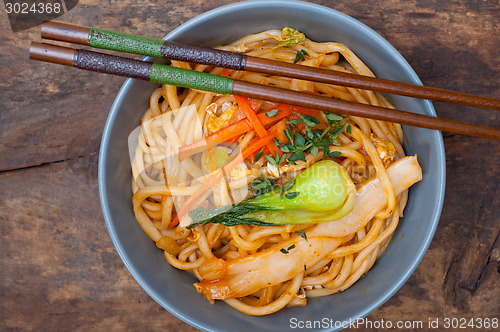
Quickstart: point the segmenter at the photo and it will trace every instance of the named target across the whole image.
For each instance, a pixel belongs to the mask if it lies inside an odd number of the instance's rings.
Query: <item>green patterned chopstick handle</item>
[[[190,88],[222,94],[232,94],[234,80],[230,78],[206,73],[183,69],[165,65],[126,58],[85,50],[76,50],[73,65],[78,68],[93,71],[145,80],[165,84],[174,85],[186,88]]]
[[[88,45],[92,47],[117,51],[147,56],[151,56],[160,58],[163,57],[160,50],[164,42],[163,40],[138,36],[117,32],[99,29],[90,28],[88,41]]]
[[[227,95],[232,94],[234,81],[232,78],[216,75],[190,70],[163,65],[154,62],[151,68],[151,73],[149,79],[150,81],[165,84],[175,85],[187,88],[213,92]]]
[[[181,43],[173,41],[168,41],[105,30],[93,28],[90,28],[88,35],[88,45],[92,47],[111,50],[128,53],[189,62],[193,62],[201,64],[238,70],[245,70],[246,62],[246,56],[242,54]]]

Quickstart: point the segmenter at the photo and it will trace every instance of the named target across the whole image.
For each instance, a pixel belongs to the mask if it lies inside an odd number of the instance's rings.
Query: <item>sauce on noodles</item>
[[[134,212],[141,227],[164,253],[166,259],[172,266],[191,273],[200,281],[193,285],[212,304],[217,298],[248,315],[267,315],[288,306],[305,306],[308,298],[324,296],[346,290],[367,272],[389,245],[407,200],[407,189],[422,176],[416,157],[406,157],[402,145],[404,136],[401,125],[357,117],[347,117],[228,95],[222,95],[164,85],[151,94],[149,107],[143,116],[137,145],[132,163]],[[303,171],[322,160],[332,160],[343,169],[356,188],[354,203],[348,214],[319,223],[304,221],[270,226],[257,223],[226,224],[214,222],[192,225],[192,211],[201,208],[205,211],[234,206],[267,188],[286,187]],[[220,49],[345,72],[374,76],[368,67],[349,49],[340,43],[312,41],[296,30],[285,28],[246,36]],[[172,66],[230,76],[237,79],[362,103],[394,108],[383,95],[369,91],[248,72],[239,72],[173,61]],[[210,137],[222,137],[228,138],[214,144],[206,144]],[[286,192],[279,193],[286,198],[296,198],[299,192]],[[199,142],[205,142],[205,149],[188,151],[187,147],[199,147]],[[314,133],[322,137],[314,140]]]

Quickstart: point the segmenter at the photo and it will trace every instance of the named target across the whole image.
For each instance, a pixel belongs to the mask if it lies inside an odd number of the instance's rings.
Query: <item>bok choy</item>
[[[243,224],[266,226],[279,226],[284,225],[307,224],[337,220],[349,213],[353,208],[356,191],[355,186],[344,168],[332,160],[324,160],[314,164],[305,170],[295,178],[280,186],[275,185],[273,189],[245,200],[237,204],[210,210],[201,207],[188,212],[193,221],[189,228],[199,224],[218,223],[228,226]]]

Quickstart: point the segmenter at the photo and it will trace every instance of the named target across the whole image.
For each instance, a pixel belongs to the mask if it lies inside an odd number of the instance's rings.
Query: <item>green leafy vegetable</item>
[[[269,111],[264,113],[267,117],[272,118],[278,115],[279,114],[279,110],[277,109],[273,109]]]
[[[252,164],[249,166],[252,166],[262,157],[264,148],[262,148],[261,151],[255,154],[254,160]]]
[[[306,142],[306,139],[302,136],[300,132],[296,131],[294,137],[295,135],[295,144],[298,146],[304,146]]]
[[[284,132],[290,143],[284,144],[276,139],[275,143],[283,153],[289,154],[287,160],[293,164],[299,160],[306,161],[305,153],[311,153],[315,158],[318,154],[321,147],[325,156],[332,158],[337,157],[341,154],[337,152],[328,153],[330,145],[334,145],[339,146],[340,144],[337,140],[338,136],[344,131],[348,122],[340,123],[344,118],[341,116],[325,112],[329,126],[324,130],[314,128],[321,122],[313,116],[294,113],[301,119],[291,120],[286,124],[286,128]],[[304,123],[304,135],[299,131],[296,125]],[[348,130],[351,130],[349,125]]]
[[[270,164],[276,167],[278,167],[278,164],[279,160],[277,160],[273,157],[269,155],[265,155],[266,158]]]
[[[320,123],[320,121],[314,117],[309,115],[301,115],[302,119],[305,125],[309,127],[313,127]]]
[[[265,157],[271,165],[272,165],[278,169],[278,174],[280,174],[280,165],[285,161],[286,157],[287,156],[283,155],[280,157],[277,150],[275,150],[275,155],[274,157],[270,155],[265,155]]]
[[[188,212],[194,223],[189,228],[199,224],[218,223],[228,226],[243,224],[258,225],[288,225],[318,223],[339,219],[351,211],[354,205],[355,187],[347,173],[343,167],[331,160],[324,160],[314,164],[296,177],[282,186],[278,186],[275,181],[261,176],[250,183],[250,190],[256,191],[256,195],[235,205],[223,207],[209,211],[203,208],[199,208]]]
[[[289,190],[294,185],[296,180],[294,179],[290,180],[285,186],[281,186],[280,189],[279,194],[281,199],[283,199],[283,196],[284,192]]]
[[[292,46],[297,44],[301,44],[305,42],[305,35],[297,30],[292,28],[286,27],[282,29],[280,36],[273,36],[276,40],[281,42],[274,48]]]
[[[327,113],[325,112],[326,117],[328,121],[333,122],[338,122],[342,120],[344,118],[341,116],[339,116],[335,114],[331,113]]]
[[[329,153],[329,157],[332,158],[333,158],[337,157],[341,155],[341,152],[337,151],[332,151],[334,152]]]
[[[288,254],[290,250],[293,250],[291,249],[295,248],[295,244],[294,244],[290,246],[286,249],[282,248],[281,250],[280,248],[280,252],[282,252],[284,254]]]
[[[307,241],[308,241],[306,233],[302,230],[300,231],[295,232],[300,235],[302,237]]]
[[[250,182],[250,185],[249,190],[251,191],[255,191],[255,196],[259,196],[270,191],[274,188],[276,181],[263,176],[261,176],[257,178]]]
[[[311,147],[310,151],[313,156],[316,157],[319,151],[319,150],[318,146],[315,145]]]
[[[296,179],[293,179],[287,183],[283,188],[284,191],[288,191],[289,189],[293,187],[296,182]]]
[[[223,207],[212,210],[206,210],[203,206],[189,212],[189,216],[193,219],[194,223],[193,223],[187,227],[188,229],[197,225],[211,223],[218,223],[227,226],[234,226],[244,224],[259,226],[270,226],[268,222],[261,221],[255,218],[241,217],[244,215],[254,211],[260,211],[271,208],[255,206],[248,204],[236,204],[238,205]]]
[[[298,51],[294,60],[293,63],[297,63],[299,61],[305,61],[305,56],[309,56],[309,55],[306,50],[302,49],[303,50]]]

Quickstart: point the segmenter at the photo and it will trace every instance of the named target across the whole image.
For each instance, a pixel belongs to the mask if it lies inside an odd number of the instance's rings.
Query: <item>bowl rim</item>
[[[205,331],[215,331],[212,327],[176,310],[174,305],[165,301],[157,295],[148,283],[144,281],[141,275],[131,262],[117,236],[115,231],[107,198],[108,191],[105,185],[105,172],[111,132],[122,100],[127,93],[134,80],[128,77],[121,87],[111,107],[103,130],[98,163],[98,177],[99,195],[103,214],[110,238],[122,261],[134,278],[145,291],[152,298],[165,309],[178,318],[195,327]],[[295,0],[251,0],[224,5],[205,12],[181,24],[166,35],[163,39],[168,40],[174,38],[184,30],[217,16],[232,12],[264,6],[288,5],[298,10],[303,9],[328,11],[330,15],[354,25],[363,30],[392,53],[415,84],[423,85],[421,81],[413,69],[400,53],[384,38],[368,26],[354,18],[332,8],[312,3]],[[436,144],[437,156],[439,167],[437,171],[439,181],[435,184],[437,188],[437,203],[432,215],[431,229],[426,235],[424,244],[416,254],[412,263],[403,275],[380,297],[369,306],[358,312],[358,317],[353,317],[354,320],[365,317],[392,297],[403,285],[413,273],[423,258],[434,236],[441,214],[444,199],[446,176],[446,168],[444,144],[440,131],[431,131],[430,134]],[[437,115],[431,101],[425,100],[425,107],[432,117]],[[325,328],[317,331],[330,331],[333,329]]]

